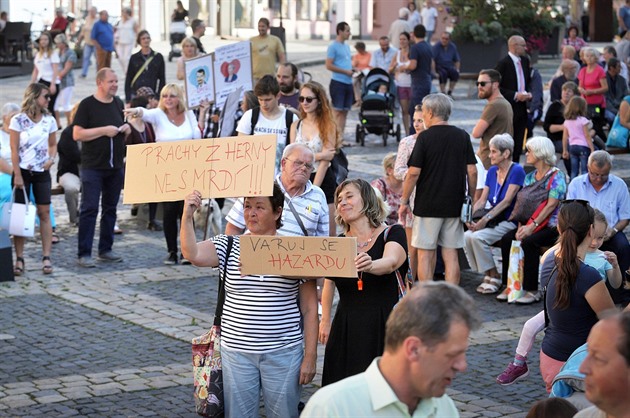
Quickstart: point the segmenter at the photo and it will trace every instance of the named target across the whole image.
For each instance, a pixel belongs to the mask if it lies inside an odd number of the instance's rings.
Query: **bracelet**
[[[401,199],[400,203],[404,205],[408,205],[409,204],[409,200],[407,199]]]
[[[489,220],[491,220],[493,217],[489,214],[491,213],[489,213],[485,215],[485,218]]]
[[[536,227],[540,226],[539,225],[539,224],[533,217],[531,218],[530,219],[535,226]]]

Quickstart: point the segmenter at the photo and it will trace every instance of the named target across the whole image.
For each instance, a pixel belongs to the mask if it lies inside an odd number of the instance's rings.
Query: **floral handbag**
[[[233,240],[233,236],[228,236],[228,243],[224,265],[220,277],[218,297],[214,320],[214,324],[210,330],[201,336],[192,339],[192,354],[195,406],[197,414],[205,417],[218,418],[224,418],[224,404],[221,353],[220,355],[221,318],[225,296],[225,282],[227,270],[227,258],[231,251]]]

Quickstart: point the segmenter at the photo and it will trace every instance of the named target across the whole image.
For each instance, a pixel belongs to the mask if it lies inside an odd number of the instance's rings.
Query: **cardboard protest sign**
[[[256,196],[271,196],[273,192],[277,139],[275,134],[265,135],[162,142],[132,145],[127,147],[124,193],[124,204],[183,200],[193,189],[199,190],[204,198]]]
[[[185,84],[187,104],[188,109],[196,108],[200,105],[201,101],[206,100],[211,103],[215,101],[213,53],[201,56],[184,61],[185,75]]]
[[[241,87],[242,92],[253,89],[253,78],[251,44],[250,40],[217,47],[214,53],[214,74],[216,97],[216,104],[219,108],[224,104],[229,94]]]
[[[354,262],[357,252],[356,238],[326,237],[265,236],[241,235],[240,243],[241,274],[269,274],[304,277],[358,277]]]

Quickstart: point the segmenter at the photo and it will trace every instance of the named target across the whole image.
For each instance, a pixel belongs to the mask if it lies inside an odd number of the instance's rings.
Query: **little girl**
[[[599,272],[603,280],[607,279],[612,287],[616,289],[620,287],[622,282],[622,277],[620,268],[615,254],[609,251],[603,252],[599,250],[604,240],[604,236],[608,226],[605,216],[600,210],[594,208],[595,216],[594,214],[593,237],[584,261],[585,264],[594,268]],[[529,370],[526,363],[528,353],[531,351],[536,335],[545,328],[545,316],[543,310],[526,322],[523,328],[516,351],[514,361],[510,363],[507,367],[495,380],[501,385],[509,385],[529,375]],[[541,265],[547,256],[553,256],[558,246],[554,246],[545,253],[541,259]]]
[[[577,96],[573,96],[567,105],[564,114],[565,120],[563,124],[563,140],[562,138],[563,152],[562,157],[567,160],[570,155],[571,167],[571,180],[580,174],[586,173],[588,156],[594,151],[593,142],[589,130],[589,126],[590,121],[585,117],[587,113],[587,104],[584,98]]]

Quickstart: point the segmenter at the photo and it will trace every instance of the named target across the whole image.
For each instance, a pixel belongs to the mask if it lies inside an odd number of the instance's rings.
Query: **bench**
[[[65,193],[64,189],[61,185],[57,185],[51,189],[51,195],[62,195]]]
[[[629,151],[628,148],[607,147],[606,147],[606,151],[611,155],[620,154],[630,153],[630,149]]]

